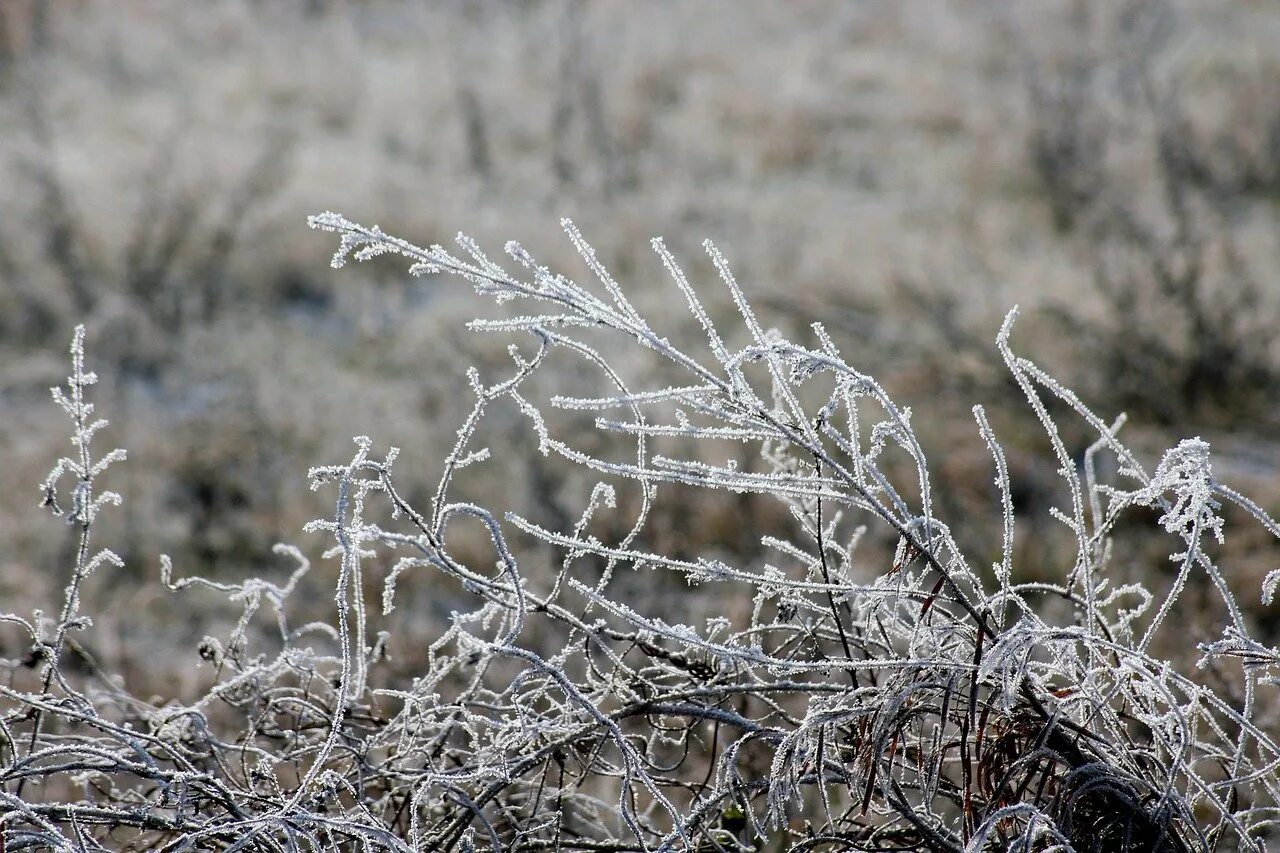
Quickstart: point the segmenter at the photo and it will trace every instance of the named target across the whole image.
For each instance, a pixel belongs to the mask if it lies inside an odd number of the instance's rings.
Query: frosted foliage
[[[720,329],[671,252],[654,240],[656,259],[702,336],[681,347],[649,324],[570,222],[563,227],[593,279],[588,285],[550,271],[514,242],[504,266],[460,235],[457,249],[424,248],[326,212],[310,224],[340,237],[333,264],[397,254],[416,275],[458,276],[508,308],[475,331],[517,336],[505,374],[467,370],[472,396],[434,489],[402,489],[396,452],[361,436],[349,461],[312,469],[311,486],[333,496],[333,514],[309,525],[330,542],[316,568],[296,547],[278,549],[293,567],[283,580],[216,581],[191,576],[162,559],[162,579],[174,595],[229,598],[243,616],[197,648],[210,674],[202,695],[144,699],[92,663],[66,664],[91,621],[79,609],[79,589],[120,562],[89,543],[98,512],[119,499],[97,484],[122,451],[95,458],[82,330],[77,332],[68,389],[53,394],[73,422],[73,454],[58,462],[44,485],[44,504],[75,528],[78,543],[59,615],[3,613],[3,630],[20,632],[33,650],[0,685],[0,798],[8,849],[611,851],[884,850],[1265,850],[1280,806],[1274,698],[1280,655],[1252,633],[1216,555],[1234,517],[1280,532],[1260,507],[1214,478],[1210,445],[1192,438],[1169,450],[1152,472],[1075,395],[1013,349],[1011,313],[996,346],[1045,431],[1067,500],[1055,513],[1077,545],[1065,578],[1029,581],[1019,566],[1010,466],[988,413],[976,406],[974,440],[990,452],[990,508],[1000,539],[967,556],[939,507],[910,414],[871,376],[848,364],[820,323],[802,344],[763,324],[716,247],[704,246],[740,324]],[[472,468],[503,464],[501,447],[480,445],[481,425],[498,408],[518,412],[549,463],[582,469],[599,481],[564,530],[456,497]],[[647,520],[672,485],[766,496],[788,509],[792,527],[761,532],[759,562],[648,549]],[[1221,638],[1200,646],[1200,668],[1182,671],[1156,653],[1181,639],[1170,621],[1190,583],[1221,597]],[[1148,586],[1120,582],[1109,565],[1116,541],[1135,525],[1159,525],[1175,543],[1172,566]],[[719,615],[693,619],[624,593],[635,574],[661,573],[718,590]],[[402,635],[383,629],[422,576],[466,603],[426,634]],[[578,361],[599,378],[555,394],[530,378],[553,360]],[[298,625],[290,617],[295,592],[329,585],[333,619]],[[388,654],[425,648],[423,669],[403,684],[379,675]],[[636,345],[672,385],[643,384],[617,354]],[[1069,450],[1049,405],[1095,436],[1083,458]],[[591,445],[558,427],[585,413],[616,440]],[[745,444],[759,462],[718,461]],[[1277,574],[1248,596],[1275,592]],[[476,559],[477,531],[489,553]]]

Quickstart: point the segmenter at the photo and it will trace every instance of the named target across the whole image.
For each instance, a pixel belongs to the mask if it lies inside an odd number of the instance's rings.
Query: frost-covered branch
[[[563,227],[595,281],[586,285],[551,271],[514,243],[505,267],[462,236],[456,250],[425,248],[327,212],[310,223],[340,236],[334,262],[403,256],[415,275],[459,276],[509,310],[470,325],[478,334],[529,335],[500,376],[467,370],[473,400],[457,410],[457,437],[428,489],[395,467],[400,453],[361,436],[349,461],[311,469],[311,487],[332,494],[334,511],[306,528],[329,541],[316,565],[297,548],[280,547],[293,566],[281,579],[210,580],[162,561],[162,579],[174,595],[228,599],[242,614],[222,637],[206,637],[197,650],[211,671],[200,695],[144,701],[107,674],[66,665],[73,633],[89,626],[78,605],[80,587],[115,565],[109,551],[91,555],[88,536],[107,497],[94,483],[120,452],[94,460],[82,334],[77,332],[69,391],[54,396],[72,418],[76,452],[59,462],[45,485],[46,504],[74,524],[81,538],[60,618],[0,613],[0,627],[30,636],[39,675],[13,660],[0,695],[0,789],[9,848],[103,849],[127,830],[133,846],[169,850],[745,851],[750,850],[1264,850],[1280,811],[1280,748],[1270,713],[1280,657],[1250,626],[1218,553],[1236,506],[1274,537],[1280,530],[1260,506],[1215,478],[1210,445],[1191,438],[1169,450],[1150,473],[1118,436],[1123,420],[1106,422],[1012,345],[1013,313],[995,344],[1048,438],[1067,502],[1053,514],[1071,533],[1064,578],[1031,580],[1021,565],[1012,468],[985,408],[975,407],[975,440],[991,454],[993,543],[969,554],[956,534],[973,520],[947,517],[910,409],[845,357],[820,323],[798,341],[762,323],[719,250],[704,245],[739,326],[725,329],[661,240],[652,249],[703,340],[672,340],[639,310],[571,222]],[[515,411],[546,460],[598,480],[564,529],[534,521],[521,506],[486,506],[465,494],[471,472],[512,462],[482,435],[489,417]],[[759,558],[669,552],[651,538],[652,512],[677,493],[671,487],[764,496],[783,505],[791,522],[759,531]],[[1170,628],[1194,579],[1221,599],[1221,638],[1199,645],[1201,669],[1181,670],[1157,652],[1182,639]],[[1139,523],[1178,543],[1168,583],[1121,582],[1110,563],[1116,540]],[[444,624],[391,631],[389,617],[418,582],[457,603]],[[708,613],[664,607],[635,592],[667,574],[718,605]],[[295,625],[295,594],[327,583],[332,618]],[[1065,438],[1049,401],[1063,403],[1091,437],[1082,457]],[[426,661],[407,682],[383,676],[387,657],[422,648]],[[551,389],[540,379],[565,359],[598,378]],[[562,424],[594,416],[594,440]],[[77,482],[67,511],[57,488],[65,476]],[[644,370],[618,355],[627,347],[652,360]],[[365,599],[381,587],[381,609]]]

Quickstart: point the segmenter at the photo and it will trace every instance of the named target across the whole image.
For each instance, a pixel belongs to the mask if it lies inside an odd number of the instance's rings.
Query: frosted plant
[[[280,548],[297,566],[283,584],[252,578],[237,585],[184,576],[165,559],[162,580],[179,595],[227,595],[243,612],[225,639],[207,637],[198,650],[215,671],[207,693],[160,703],[140,700],[103,672],[69,673],[60,654],[69,630],[85,626],[75,596],[90,568],[111,559],[87,557],[102,462],[91,462],[79,334],[69,399],[80,457],[60,463],[45,490],[53,507],[60,474],[80,478],[70,517],[84,533],[58,623],[6,614],[40,651],[34,680],[13,660],[4,699],[0,775],[9,847],[72,849],[737,851],[756,850],[1266,850],[1280,804],[1273,699],[1280,654],[1253,633],[1213,552],[1236,506],[1275,536],[1280,530],[1259,506],[1214,478],[1209,445],[1195,438],[1172,448],[1152,473],[1076,396],[1011,348],[1012,313],[996,344],[1055,452],[1068,503],[1054,512],[1076,543],[1070,572],[1058,582],[1026,581],[1018,568],[1010,466],[985,410],[975,407],[975,438],[990,449],[1000,541],[978,556],[965,555],[939,507],[911,415],[871,376],[849,365],[820,323],[806,345],[762,325],[717,248],[705,249],[741,319],[741,343],[725,334],[661,240],[652,247],[706,341],[679,345],[649,324],[570,222],[564,230],[597,281],[589,287],[546,269],[518,244],[507,245],[513,273],[461,236],[458,251],[419,246],[326,212],[310,223],[341,238],[334,265],[390,254],[406,257],[414,274],[456,275],[515,311],[470,325],[479,332],[528,335],[501,377],[468,371],[473,399],[428,502],[411,501],[394,467],[400,453],[361,436],[349,461],[311,470],[312,487],[335,493],[334,514],[309,526],[330,539],[334,619],[294,626],[289,596],[319,575],[298,549]],[[455,496],[471,467],[501,463],[503,454],[480,444],[480,425],[497,406],[515,406],[549,460],[589,471],[600,481],[582,501],[579,520],[559,530]],[[672,485],[768,496],[788,507],[793,527],[760,532],[765,558],[751,563],[646,548],[646,521]],[[1193,576],[1202,572],[1222,600],[1222,638],[1199,646],[1201,669],[1181,670],[1155,652],[1181,639],[1167,626]],[[1111,560],[1125,523],[1154,523],[1179,540],[1176,576],[1163,588],[1121,582]],[[403,585],[424,572],[466,602],[434,636],[395,636],[379,628]],[[697,621],[626,595],[625,576],[639,571],[670,573],[745,605]],[[566,356],[597,370],[601,386],[546,396],[531,378]],[[426,666],[408,683],[386,683],[378,668],[396,644],[426,647]],[[638,344],[676,384],[636,384],[611,354]],[[629,450],[589,450],[557,424],[585,412]],[[1072,454],[1049,410],[1051,399],[1068,407],[1097,438],[1081,457]],[[758,450],[758,465],[718,460],[741,443]],[[459,546],[463,529],[484,531],[490,554]],[[548,545],[562,556],[551,572],[534,568]],[[1099,477],[1101,455],[1115,461],[1112,478]]]

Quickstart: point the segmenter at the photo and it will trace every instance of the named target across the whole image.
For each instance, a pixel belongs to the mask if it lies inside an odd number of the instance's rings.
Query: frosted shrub
[[[396,473],[397,453],[361,436],[349,461],[311,470],[312,487],[334,495],[334,514],[310,526],[330,539],[324,570],[282,545],[297,567],[283,584],[253,578],[237,585],[187,576],[163,559],[163,581],[179,596],[225,595],[244,608],[237,625],[198,646],[214,675],[207,693],[162,701],[138,697],[92,663],[71,667],[67,658],[91,623],[78,607],[79,590],[119,561],[90,543],[96,513],[119,499],[96,485],[119,451],[94,459],[82,333],[76,333],[69,390],[54,395],[74,422],[74,455],[59,462],[44,485],[45,504],[80,533],[60,614],[3,614],[5,630],[21,632],[32,654],[3,664],[0,778],[8,849],[741,851],[750,850],[1265,850],[1277,812],[1276,651],[1254,635],[1234,597],[1230,573],[1213,559],[1236,506],[1275,536],[1280,530],[1259,506],[1214,478],[1211,448],[1198,438],[1179,442],[1150,473],[1107,422],[1011,346],[1012,312],[997,338],[998,351],[1044,428],[1066,489],[1056,518],[1075,539],[1071,572],[1054,583],[1019,580],[1010,466],[985,411],[974,407],[975,437],[990,449],[991,509],[1004,535],[982,555],[963,554],[937,501],[911,417],[874,378],[849,365],[820,323],[807,346],[762,326],[717,248],[705,248],[741,317],[741,345],[718,329],[678,263],[658,239],[652,247],[706,340],[679,346],[648,323],[569,222],[564,229],[596,280],[589,287],[547,270],[517,243],[507,245],[512,273],[463,236],[457,252],[416,245],[326,212],[310,223],[340,236],[334,266],[390,253],[409,259],[412,273],[459,276],[516,311],[471,325],[480,332],[525,334],[504,376],[468,371],[474,398],[429,501],[411,502]],[[497,404],[515,404],[545,455],[598,477],[575,522],[561,531],[455,497],[469,466],[502,464],[501,448],[478,446],[478,426]],[[795,521],[790,533],[760,531],[767,558],[754,564],[646,550],[646,519],[673,486],[764,495],[783,503]],[[436,573],[472,603],[433,636],[395,637],[377,628],[410,575]],[[669,572],[748,606],[693,624],[616,593],[623,572]],[[1202,669],[1179,670],[1156,651],[1184,641],[1170,616],[1194,577],[1221,598],[1221,638],[1199,648]],[[1168,580],[1123,584],[1112,564],[1117,536],[1155,523],[1176,542]],[[561,356],[585,361],[610,388],[539,397],[530,377]],[[557,432],[555,410],[594,414],[597,427],[626,442],[627,456],[581,449],[581,437]],[[328,577],[336,606],[330,622],[297,625],[289,619],[291,593]],[[682,379],[669,387],[638,384],[614,366],[621,346],[638,346]],[[426,647],[427,665],[408,683],[383,684],[376,667],[396,645]],[[1081,455],[1069,448],[1050,409],[1081,419],[1096,439]],[[479,526],[492,549],[488,560],[464,559],[453,543],[461,528]],[[714,461],[740,442],[759,450],[757,466]],[[601,519],[629,512],[619,536],[600,535]],[[549,547],[561,556],[554,570],[532,569]],[[868,540],[891,542],[883,560]]]

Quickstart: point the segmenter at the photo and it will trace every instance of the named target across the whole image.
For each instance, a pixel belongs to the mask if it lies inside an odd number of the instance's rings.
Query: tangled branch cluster
[[[299,550],[282,548],[299,566],[282,586],[255,578],[236,585],[163,573],[171,590],[221,592],[244,607],[229,637],[200,645],[217,678],[198,699],[142,700],[98,667],[74,639],[91,624],[78,605],[81,585],[118,559],[90,546],[96,512],[118,498],[96,484],[120,451],[95,459],[81,331],[75,336],[69,394],[54,394],[73,421],[76,455],[58,462],[45,485],[45,503],[80,534],[61,613],[0,616],[32,644],[28,659],[2,662],[10,681],[0,687],[0,792],[8,849],[623,851],[870,850],[1265,850],[1280,803],[1274,717],[1266,712],[1280,654],[1253,636],[1206,538],[1223,538],[1225,505],[1239,506],[1274,536],[1280,528],[1252,501],[1214,479],[1207,443],[1183,440],[1149,473],[1108,424],[1010,344],[1011,313],[997,345],[1055,452],[1070,502],[1055,515],[1075,536],[1074,567],[1059,583],[1021,581],[1015,563],[1013,485],[1001,445],[982,407],[974,407],[977,432],[989,447],[1003,535],[990,565],[964,555],[938,507],[910,416],[875,379],[849,366],[820,324],[807,347],[761,325],[718,250],[705,247],[745,326],[746,344],[732,347],[661,240],[652,246],[705,334],[705,356],[678,346],[649,325],[570,223],[564,229],[598,282],[590,289],[539,265],[520,245],[508,244],[513,274],[460,236],[461,253],[418,246],[327,212],[310,224],[341,236],[333,266],[389,253],[408,257],[414,273],[461,275],[481,293],[527,306],[530,314],[471,324],[476,330],[529,333],[532,349],[511,348],[512,371],[494,382],[469,372],[474,397],[430,502],[415,506],[396,483],[396,453],[361,437],[349,463],[312,469],[312,486],[336,491],[334,515],[311,525],[333,541],[335,619],[294,626],[288,601],[310,569]],[[478,426],[497,401],[515,402],[546,453],[600,477],[571,529],[555,530],[452,497],[468,466],[489,461],[489,448],[475,446]],[[642,546],[649,511],[668,484],[770,496],[790,509],[796,536],[764,536],[768,559],[755,565],[653,552]],[[367,591],[382,583],[382,613],[393,609],[397,583],[412,571],[443,574],[474,603],[429,641],[426,668],[410,683],[384,686],[371,674],[392,642],[422,642],[381,633]],[[1238,661],[1237,688],[1212,689],[1155,653],[1189,581],[1204,576],[1226,612],[1220,640],[1202,646],[1203,662]],[[612,592],[629,569],[675,573],[752,606],[690,626]],[[1179,543],[1173,580],[1161,591],[1114,579],[1111,542],[1145,507]],[[534,399],[526,387],[555,351],[581,358],[613,387],[605,394]],[[685,379],[671,387],[633,387],[590,336],[644,346]],[[597,426],[627,441],[626,458],[582,450],[553,428],[548,407],[597,413]],[[1083,456],[1071,453],[1049,408],[1065,406],[1097,436]],[[491,544],[492,564],[469,562],[450,544],[457,527],[479,524]],[[533,537],[562,555],[555,571],[532,572],[513,541]],[[638,494],[621,537],[593,534],[600,516],[621,514],[617,486]],[[760,466],[709,461],[729,441],[758,447]],[[897,541],[893,559],[878,562],[858,546],[868,529]],[[264,606],[276,615],[271,637],[260,631]],[[74,480],[70,509],[58,503],[65,479]]]

